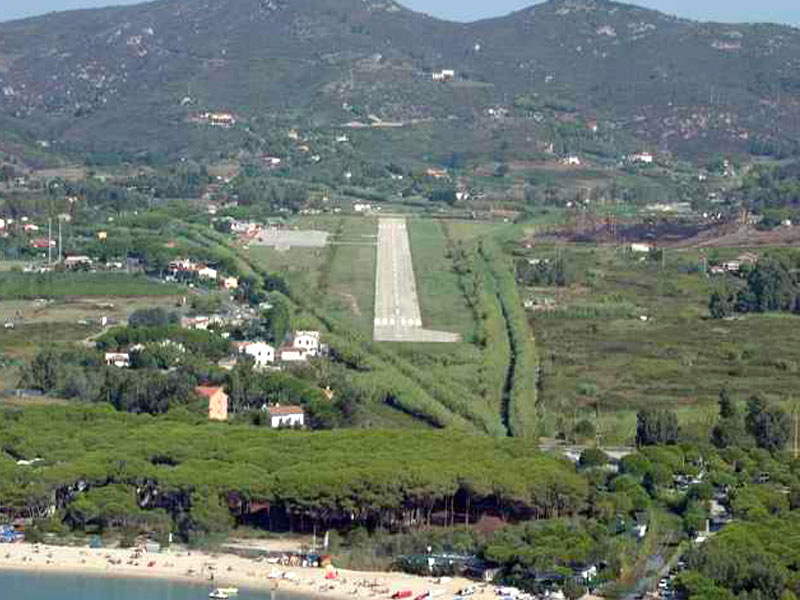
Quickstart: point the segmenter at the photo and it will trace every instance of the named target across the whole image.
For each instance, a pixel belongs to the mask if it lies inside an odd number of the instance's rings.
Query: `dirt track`
[[[426,330],[422,328],[422,318],[417,290],[409,241],[405,220],[401,218],[381,218],[379,222],[379,227],[376,269],[376,285],[374,331],[374,341],[417,342],[460,342],[460,335]]]

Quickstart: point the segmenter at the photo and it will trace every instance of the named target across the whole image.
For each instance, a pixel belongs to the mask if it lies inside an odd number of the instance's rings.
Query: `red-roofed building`
[[[38,249],[46,249],[49,247],[56,247],[56,240],[47,241],[49,240],[46,238],[35,238],[30,241],[31,247]]]
[[[199,395],[204,398],[208,399],[209,405],[208,412],[208,416],[210,420],[226,421],[228,417],[228,396],[221,387],[198,386],[195,391]]]

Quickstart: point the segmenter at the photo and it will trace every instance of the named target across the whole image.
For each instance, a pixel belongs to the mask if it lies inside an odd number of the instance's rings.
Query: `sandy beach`
[[[343,600],[347,598],[387,598],[399,590],[411,590],[414,597],[430,590],[445,600],[452,598],[458,590],[475,583],[461,578],[445,578],[441,580],[398,573],[381,573],[338,570],[338,579],[327,580],[325,569],[281,566],[229,554],[210,554],[182,549],[154,554],[136,554],[133,549],[93,549],[86,547],[71,547],[25,544],[0,545],[0,569],[34,572],[64,573],[116,577],[144,577],[207,585],[210,589],[216,587],[237,587],[266,590],[273,589],[294,593]],[[492,588],[477,586],[475,598],[492,597]]]

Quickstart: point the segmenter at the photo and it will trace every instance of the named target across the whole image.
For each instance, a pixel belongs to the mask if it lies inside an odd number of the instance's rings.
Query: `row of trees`
[[[533,451],[521,441],[439,432],[381,431],[356,430],[325,433],[277,432],[227,424],[192,425],[176,420],[123,414],[101,407],[64,406],[1,411],[0,442],[6,453],[0,460],[0,508],[11,514],[45,514],[49,508],[67,509],[82,493],[111,486],[136,487],[136,511],[166,510],[175,523],[221,505],[232,509],[228,514],[242,518],[255,516],[250,505],[268,503],[271,509],[262,516],[267,525],[309,529],[313,526],[413,527],[429,523],[435,511],[467,513],[470,522],[488,510],[512,518],[572,516],[582,509],[587,495],[587,484],[566,462]],[[41,457],[45,461],[33,466],[17,466],[16,459]],[[230,526],[226,518],[218,526]]]
[[[501,249],[488,240],[481,240],[478,250],[485,261],[494,280],[497,296],[505,321],[509,339],[512,359],[511,369],[509,373],[508,406],[508,427],[511,434],[518,437],[537,437],[537,380],[538,356],[529,322],[518,293],[516,282],[508,260],[503,254]]]

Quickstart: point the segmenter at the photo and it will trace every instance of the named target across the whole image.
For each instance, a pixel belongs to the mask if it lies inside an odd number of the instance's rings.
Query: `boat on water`
[[[233,596],[238,595],[238,588],[217,588],[209,593],[209,598],[213,600],[227,600]]]

